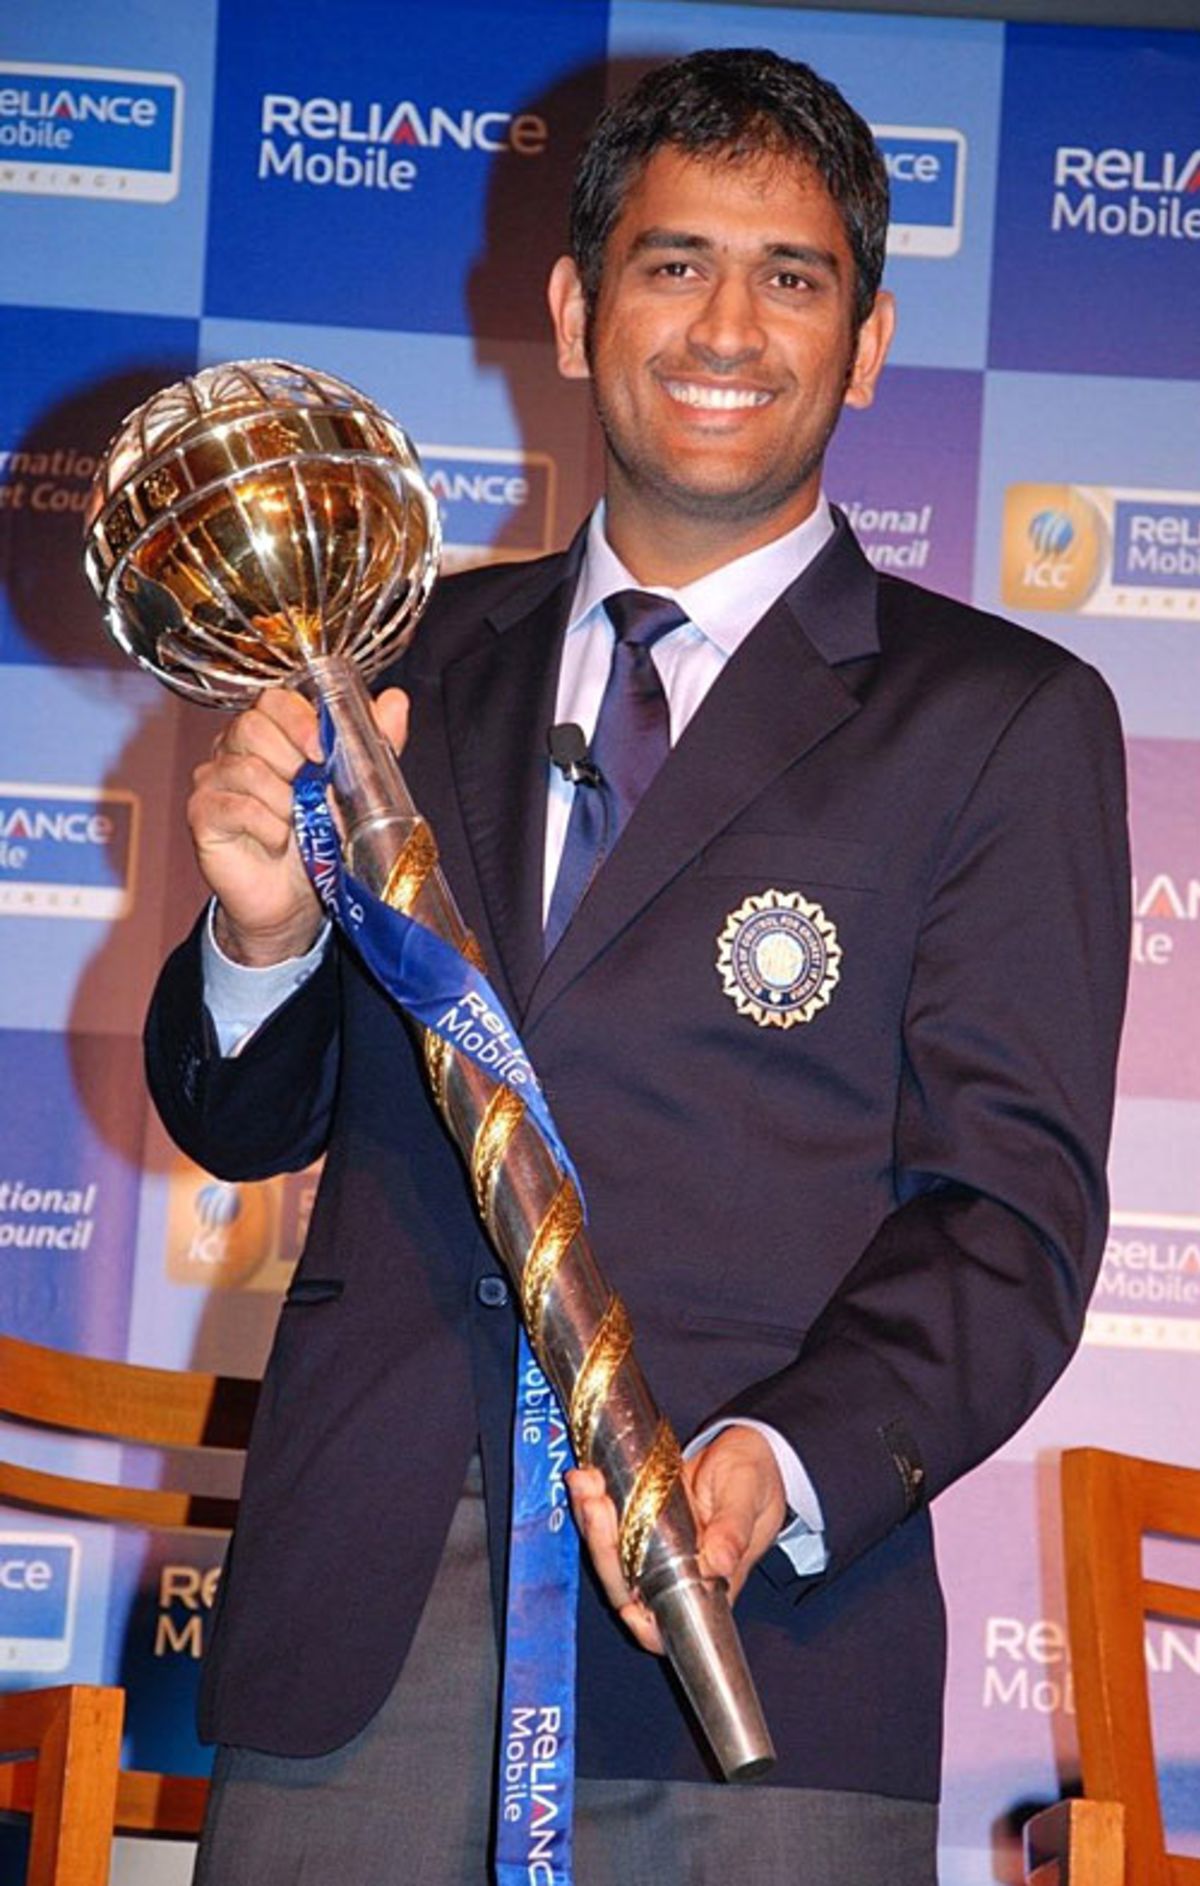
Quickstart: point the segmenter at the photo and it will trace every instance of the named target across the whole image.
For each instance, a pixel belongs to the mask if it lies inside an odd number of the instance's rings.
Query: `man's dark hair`
[[[869,128],[836,88],[806,65],[764,49],[703,50],[652,70],[601,114],[577,167],[571,206],[570,241],[589,310],[595,306],[607,240],[630,191],[652,154],[667,145],[690,155],[745,161],[761,154],[810,165],[824,182],[842,218],[856,269],[854,314],[857,327],[871,310],[882,275],[889,202],[887,173]]]

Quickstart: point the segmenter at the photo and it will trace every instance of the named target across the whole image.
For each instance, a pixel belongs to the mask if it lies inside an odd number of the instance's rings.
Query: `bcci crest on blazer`
[[[820,906],[805,899],[800,893],[770,889],[747,898],[729,917],[718,939],[717,966],[724,990],[740,1012],[761,1025],[787,1028],[809,1020],[829,1003],[840,974],[841,950],[835,927]]]

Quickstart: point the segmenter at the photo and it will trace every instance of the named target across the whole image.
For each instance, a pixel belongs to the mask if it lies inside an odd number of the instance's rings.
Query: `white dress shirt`
[[[671,744],[675,744],[724,666],[763,614],[814,558],[833,533],[833,519],[823,494],[810,516],[788,533],[681,588],[639,584],[613,551],[605,534],[603,504],[592,515],[561,657],[554,722],[577,724],[591,743],[611,663],[615,634],[602,603],[623,589],[642,588],[676,601],[689,619],[654,643],[651,652],[667,701]],[[222,1054],[236,1054],[270,1015],[316,968],[328,943],[328,925],[305,956],[265,968],[248,968],[228,960],[215,941],[211,910],[202,941],[205,997]],[[776,1540],[800,1574],[819,1573],[827,1561],[820,1505],[809,1476],[791,1445],[769,1425],[748,1418],[735,1424],[759,1430],[772,1447],[793,1517]],[[543,920],[548,912],[566,834],[575,787],[547,762],[548,802],[544,861]],[[697,1435],[684,1451],[690,1458],[730,1423],[715,1423]]]
[[[667,699],[671,745],[675,744],[722,669],[763,614],[824,546],[835,526],[823,495],[811,515],[789,533],[681,588],[640,585],[615,554],[605,537],[603,504],[593,513],[561,658],[553,724],[578,724],[590,746],[611,664],[615,633],[602,605],[606,598],[633,587],[675,600],[689,620],[656,641],[650,650]],[[557,769],[550,767],[543,892],[543,920],[547,916],[564,843],[575,789]]]

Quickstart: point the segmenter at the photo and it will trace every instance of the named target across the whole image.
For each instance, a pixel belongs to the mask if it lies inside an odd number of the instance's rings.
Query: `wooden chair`
[[[211,1493],[214,1452],[220,1449],[227,1479],[229,1456],[244,1453],[259,1383],[195,1372],[175,1372],[79,1357],[0,1335],[0,1418],[50,1429],[171,1451],[171,1487],[154,1488],[70,1478],[0,1459],[0,1504],[32,1508],[62,1516],[128,1524],[149,1530],[213,1534],[231,1529],[236,1499]],[[0,1693],[0,1810],[31,1815],[31,1839],[27,1886],[106,1886],[113,1832],[195,1836],[202,1819],[208,1789],[205,1779],[119,1769],[124,1697],[119,1688],[69,1685]]]
[[[1200,1886],[1200,1860],[1167,1852],[1156,1776],[1145,1640],[1146,1615],[1200,1622],[1200,1587],[1178,1585],[1143,1576],[1142,1541],[1147,1533],[1200,1540],[1200,1470],[1160,1464],[1089,1447],[1066,1452],[1061,1463],[1069,1643],[1074,1676],[1084,1798],[1061,1803],[1034,1818],[1026,1829],[1026,1861],[1029,1886]]]

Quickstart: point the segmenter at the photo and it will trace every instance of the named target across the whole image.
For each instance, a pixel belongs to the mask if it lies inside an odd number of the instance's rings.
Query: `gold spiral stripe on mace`
[[[572,1388],[569,1417],[577,1460],[589,1461],[595,1433],[616,1374],[632,1348],[633,1330],[622,1300],[612,1295]],[[631,1586],[639,1577],[652,1533],[680,1474],[682,1462],[676,1437],[664,1417],[660,1419],[653,1443],[638,1472],[621,1516],[618,1545],[624,1575]],[[535,1349],[540,1350],[547,1301],[559,1264],[584,1223],[581,1203],[572,1181],[563,1178],[535,1233],[521,1276],[522,1312]],[[526,1106],[514,1090],[501,1083],[492,1093],[471,1145],[471,1177],[479,1207],[490,1229],[494,1186],[513,1139],[525,1116]],[[427,821],[418,819],[397,855],[381,894],[383,903],[409,916],[438,861],[437,845]],[[445,1038],[428,1029],[424,1031],[424,1053],[431,1084],[442,1112],[446,1111],[448,1077],[456,1052]],[[462,955],[484,974],[487,970],[476,939],[469,931],[457,942]]]
[[[556,1272],[568,1248],[583,1226],[583,1213],[578,1194],[572,1182],[564,1176],[534,1234],[521,1274],[521,1289],[523,1318],[535,1351],[540,1352],[547,1301]]]
[[[640,1575],[652,1533],[682,1470],[682,1460],[677,1439],[666,1418],[660,1417],[654,1440],[638,1471],[620,1519],[618,1546],[624,1578],[631,1587],[635,1586]]]
[[[419,816],[395,857],[380,896],[385,905],[411,917],[421,892],[437,865],[439,856],[435,838],[427,821]],[[455,1057],[451,1042],[431,1029],[425,1029],[423,1045],[427,1071],[436,1102],[443,1114],[447,1112],[449,1071]],[[473,934],[466,930],[456,944],[460,952],[479,972],[487,974],[482,952]]]
[[[451,1064],[454,1058],[454,1051],[449,1040],[432,1029],[426,1028],[423,1034],[424,1057],[428,1076],[436,1104],[444,1116],[447,1112],[448,1102],[447,1081]]]
[[[525,1116],[525,1103],[515,1091],[506,1085],[497,1085],[490,1097],[474,1136],[471,1155],[471,1177],[480,1211],[490,1229],[495,1181],[506,1157],[513,1137]]]
[[[438,859],[437,846],[430,827],[423,818],[418,818],[398,851],[381,892],[381,899],[388,906],[410,915],[421,890],[436,867]]]
[[[627,1310],[621,1298],[614,1293],[610,1298],[581,1364],[571,1392],[569,1416],[575,1455],[580,1464],[589,1463],[596,1429],[614,1378],[632,1348],[633,1330]]]

